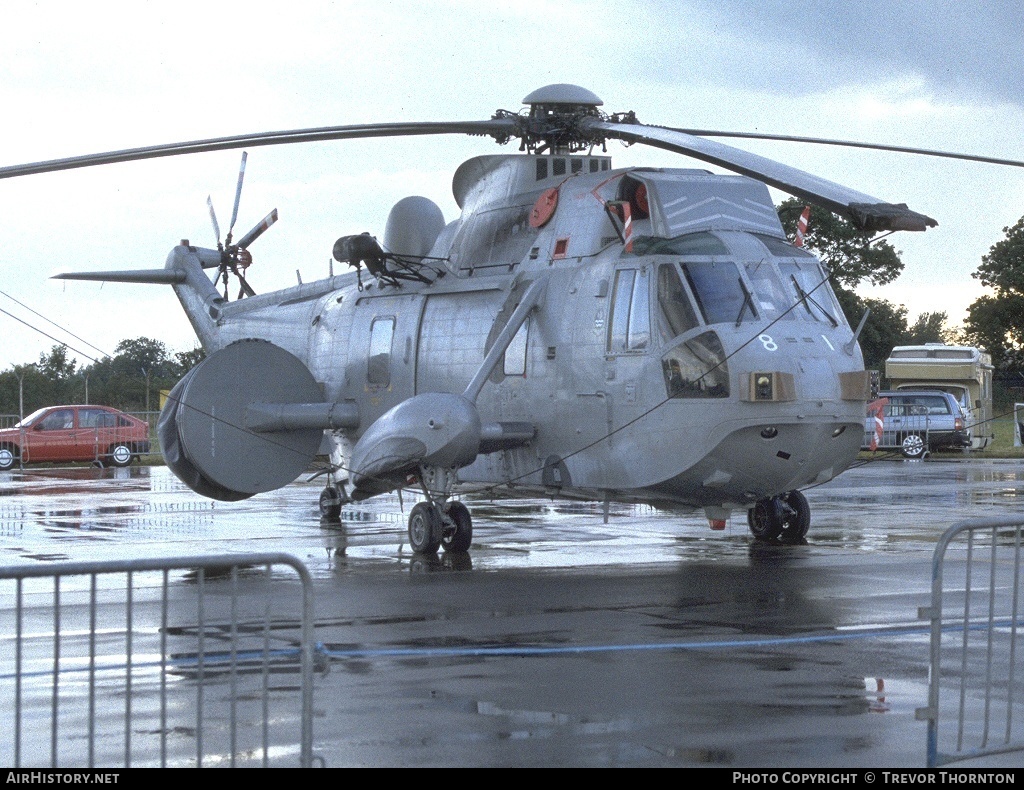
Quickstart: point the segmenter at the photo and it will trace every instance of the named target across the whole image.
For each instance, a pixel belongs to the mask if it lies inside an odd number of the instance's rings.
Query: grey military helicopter
[[[704,510],[712,528],[722,529],[732,511],[745,511],[756,539],[792,543],[805,539],[811,511],[801,489],[828,481],[852,464],[860,448],[869,382],[856,336],[845,319],[818,258],[787,239],[769,194],[769,185],[841,215],[865,231],[923,230],[937,223],[932,218],[707,138],[716,134],[640,124],[633,113],[606,115],[595,93],[560,83],[531,92],[521,113],[499,110],[489,120],[342,126],[256,134],[126,150],[0,169],[3,177],[195,152],[312,141],[407,135],[467,134],[520,142],[519,153],[477,156],[457,167],[452,186],[462,216],[448,223],[435,203],[417,195],[400,200],[388,215],[382,243],[368,233],[343,236],[333,246],[333,257],[352,271],[258,295],[245,278],[250,246],[277,218],[276,210],[240,239],[232,240],[239,200],[224,242],[211,206],[217,249],[180,242],[161,269],[60,274],[66,279],[168,284],[173,288],[208,356],[173,388],[157,427],[166,463],[194,492],[219,500],[236,501],[285,486],[307,471],[318,455],[330,454],[320,513],[336,519],[344,503],[414,486],[423,495],[407,519],[410,544],[416,553],[465,552],[473,539],[471,512],[456,495],[471,490]],[[604,143],[616,139],[681,153],[738,174],[721,176],[702,169],[614,168]],[[231,278],[239,280],[239,299],[228,298]]]

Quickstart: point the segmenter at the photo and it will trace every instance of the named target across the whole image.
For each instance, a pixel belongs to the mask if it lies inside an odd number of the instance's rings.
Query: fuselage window
[[[552,174],[556,176],[561,175],[565,175],[566,171],[566,160],[563,158],[555,158],[551,160],[552,164]]]
[[[547,159],[541,158],[536,159],[536,180],[542,180],[548,178],[548,164]]]
[[[658,270],[658,300],[667,330],[663,333],[666,340],[682,334],[698,325],[698,321],[689,297],[685,290],[677,269],[674,264],[662,264]]]
[[[367,380],[370,385],[381,387],[387,387],[390,382],[390,363],[395,323],[395,318],[376,318],[372,323],[371,328],[367,375]]]
[[[608,351],[614,353],[644,351],[651,343],[649,278],[646,270],[625,269],[616,272],[611,321],[609,326]]]
[[[525,376],[526,369],[529,325],[531,321],[527,320],[519,329],[504,354],[504,374],[508,376]]]

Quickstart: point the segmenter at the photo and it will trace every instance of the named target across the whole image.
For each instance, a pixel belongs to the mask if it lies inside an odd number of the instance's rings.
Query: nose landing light
[[[795,382],[793,374],[780,371],[757,371],[748,374],[748,385],[745,400],[756,402],[778,402],[795,400]]]

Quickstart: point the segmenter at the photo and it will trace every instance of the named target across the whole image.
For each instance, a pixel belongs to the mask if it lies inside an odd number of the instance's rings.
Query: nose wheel
[[[800,543],[806,537],[810,524],[810,506],[805,496],[797,489],[784,494],[758,501],[748,512],[748,525],[753,536],[760,541],[793,544]]]

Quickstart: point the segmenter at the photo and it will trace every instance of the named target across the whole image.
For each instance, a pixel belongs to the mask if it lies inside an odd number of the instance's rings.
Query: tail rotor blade
[[[212,197],[208,196],[207,202],[211,219],[215,233],[217,244],[220,245],[221,241],[220,230],[212,201]]]
[[[278,220],[278,210],[275,208],[240,240],[237,245],[240,249],[245,249],[272,225]]]
[[[237,217],[244,176],[247,157],[247,152],[243,150],[237,184],[234,204],[230,227],[229,226],[228,236],[230,239]]]
[[[236,270],[236,272],[241,287],[240,290],[240,299],[242,294],[251,297],[256,295],[256,293],[248,283],[242,274]]]

